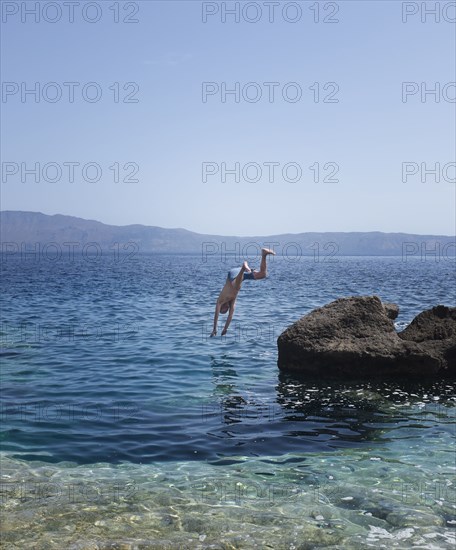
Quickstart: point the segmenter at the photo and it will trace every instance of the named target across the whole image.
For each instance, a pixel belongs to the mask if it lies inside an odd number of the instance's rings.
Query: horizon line
[[[62,213],[48,214],[40,211],[22,210],[0,210],[0,214],[9,213],[38,214],[49,217],[60,216],[74,218],[88,222],[95,222],[107,226],[125,228],[135,226],[141,226],[147,228],[155,228],[167,230],[177,230],[186,231],[194,234],[201,235],[242,238],[261,237],[279,236],[284,235],[299,235],[307,233],[314,234],[330,233],[353,234],[377,233],[385,235],[422,235],[436,237],[456,237],[456,231],[454,235],[431,234],[423,233],[409,233],[401,231],[381,231],[377,230],[351,231],[302,231],[298,233],[292,232],[274,233],[267,235],[225,235],[214,233],[204,233],[181,227],[166,227],[154,225],[148,225],[141,223],[132,223],[123,225],[108,223],[95,219],[85,218],[69,214],[60,214]]]

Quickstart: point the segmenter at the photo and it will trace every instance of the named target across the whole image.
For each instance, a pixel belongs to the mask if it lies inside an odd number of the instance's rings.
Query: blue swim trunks
[[[228,273],[228,277],[231,282],[235,279],[241,270],[240,266],[239,268],[232,268]],[[254,278],[254,271],[248,272],[245,271],[243,275],[243,280],[253,280]]]

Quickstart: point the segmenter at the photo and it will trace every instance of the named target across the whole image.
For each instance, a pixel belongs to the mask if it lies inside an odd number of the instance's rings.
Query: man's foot
[[[243,266],[242,266],[246,271],[250,272],[251,270],[249,266],[248,265],[247,261],[244,261]]]
[[[263,256],[272,255],[276,255],[276,254],[273,250],[265,248],[262,248],[261,251]]]

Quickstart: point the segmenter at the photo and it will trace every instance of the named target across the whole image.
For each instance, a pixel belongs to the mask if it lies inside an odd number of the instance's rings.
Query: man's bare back
[[[266,262],[266,257],[271,254],[276,255],[273,251],[263,247],[260,271],[252,271],[245,261],[240,269],[233,269],[229,271],[225,284],[221,291],[217,300],[215,309],[213,330],[210,337],[217,335],[217,325],[219,313],[223,314],[229,312],[224,328],[221,335],[225,335],[231,322],[234,312],[236,299],[241,287],[242,283],[245,279],[251,279],[255,280],[267,277]]]

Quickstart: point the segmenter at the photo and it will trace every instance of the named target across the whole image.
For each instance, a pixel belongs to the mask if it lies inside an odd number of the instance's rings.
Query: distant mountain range
[[[78,253],[90,242],[104,251],[116,247],[125,247],[131,242],[131,249],[141,253],[205,253],[209,255],[232,253],[241,256],[253,257],[260,246],[271,246],[278,254],[328,257],[340,255],[404,256],[431,259],[436,253],[438,258],[454,257],[456,252],[456,236],[424,235],[400,233],[365,232],[335,232],[287,234],[244,237],[200,234],[183,229],[167,229],[155,226],[135,225],[120,226],[108,225],[97,221],[62,215],[47,215],[37,212],[11,211],[1,211],[0,216],[0,239],[3,253],[32,249],[39,243],[42,248],[53,242],[67,250],[71,247]]]

